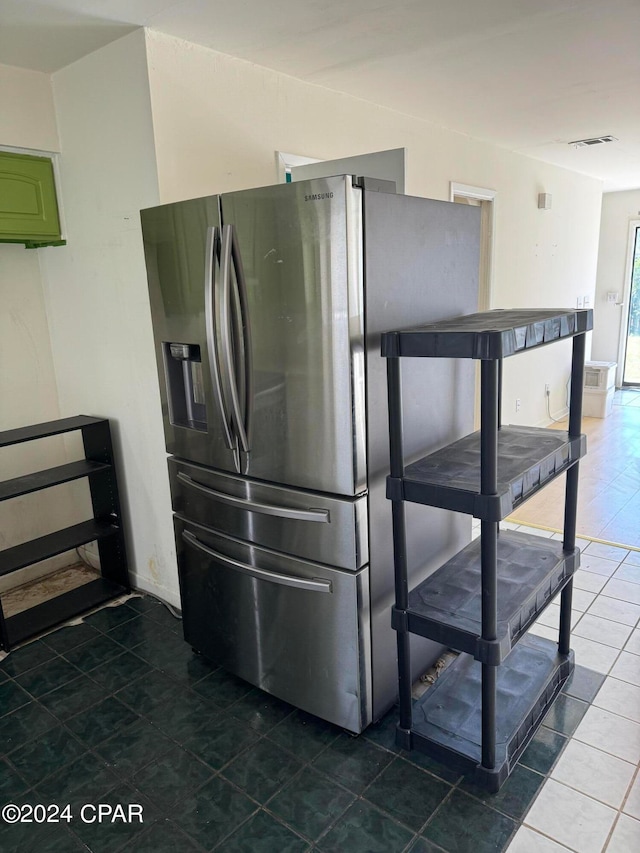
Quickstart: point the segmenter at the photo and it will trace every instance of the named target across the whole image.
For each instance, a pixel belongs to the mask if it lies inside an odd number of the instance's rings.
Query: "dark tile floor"
[[[357,738],[269,696],[204,661],[182,639],[180,622],[151,598],[132,598],[120,606],[102,609],[76,626],[64,627],[17,650],[0,662],[0,804],[71,806],[59,823],[41,823],[42,812],[33,810],[33,822],[12,825],[0,819],[1,853],[36,851],[133,851],[213,851],[228,853],[365,853],[427,853],[431,851],[494,853],[505,850],[528,807],[604,678],[579,667],[500,794],[490,796],[447,768],[423,756],[398,750],[394,742],[394,712]],[[116,806],[142,805],[143,822],[99,821],[95,809],[85,810],[86,823],[79,818],[82,804],[110,804],[114,818],[122,817]]]

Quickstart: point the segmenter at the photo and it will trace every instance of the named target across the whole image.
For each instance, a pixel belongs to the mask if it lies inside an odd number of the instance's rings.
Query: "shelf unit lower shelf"
[[[51,627],[130,591],[128,587],[116,583],[104,577],[101,577],[7,618],[5,624],[10,648],[31,637],[41,633]]]
[[[573,652],[566,656],[560,655],[556,643],[538,636],[526,635],[497,669],[496,736],[495,768],[489,770],[481,765],[481,664],[468,655],[462,653],[421,698],[413,703],[411,729],[409,733],[399,728],[397,734],[397,744],[406,749],[415,749],[467,773],[474,772],[477,781],[492,792],[496,792],[507,777],[534,734],[573,669],[574,663]]]
[[[7,575],[19,569],[57,555],[90,542],[117,535],[120,529],[109,520],[91,519],[80,523],[3,551],[0,555],[0,576]]]
[[[470,514],[485,520],[499,521],[578,461],[586,453],[586,439],[583,434],[572,439],[566,431],[520,426],[502,426],[498,433],[498,486],[496,495],[482,495],[481,490],[481,433],[477,431],[407,466],[399,482],[389,478],[387,496],[392,499],[400,499]]]
[[[497,547],[497,640],[490,644],[482,643],[481,592],[481,541],[478,537],[410,592],[407,611],[393,610],[392,626],[398,630],[401,619],[406,619],[406,630],[471,655],[478,661],[499,666],[535,620],[546,608],[572,577],[579,564],[579,549],[564,551],[562,542],[520,532],[504,530],[500,532]]]

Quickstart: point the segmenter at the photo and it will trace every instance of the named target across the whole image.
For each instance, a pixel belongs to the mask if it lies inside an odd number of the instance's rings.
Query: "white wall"
[[[139,209],[159,203],[143,32],[138,30],[52,75],[61,146],[61,178],[64,194],[68,245],[42,258],[53,354],[56,367],[61,414],[82,414],[110,417],[120,463],[118,473],[134,584],[178,604],[177,583],[169,495],[147,290],[139,222]]]
[[[493,307],[575,307],[577,297],[588,295],[593,305],[601,194],[601,182],[512,153],[373,104],[297,80],[153,31],[147,31],[150,83],[160,195],[163,202],[277,182],[274,152],[278,150],[326,160],[376,150],[407,147],[406,193],[448,200],[450,180],[497,190],[496,209]],[[552,386],[552,414],[564,408],[570,344],[545,349],[505,363],[505,422],[547,423],[544,383]],[[544,191],[553,195],[553,209],[546,211],[537,209],[537,194]],[[515,411],[515,398],[523,400],[519,415]]]
[[[575,305],[576,295],[593,294],[601,191],[598,182],[499,149],[357,99],[340,95],[158,33],[137,31],[53,75],[53,83],[62,150],[61,165],[69,246],[44,257],[48,313],[62,414],[85,413],[108,416],[115,423],[135,583],[175,603],[179,602],[165,456],[138,213],[140,208],[178,199],[276,182],[275,151],[280,150],[321,158],[334,158],[379,149],[408,148],[407,192],[448,199],[450,180],[497,189],[496,215],[495,304],[515,306]],[[560,408],[568,368],[551,349],[512,362],[520,365],[514,375],[507,372],[505,397],[524,399],[519,419],[528,423],[545,421],[543,383],[551,383]],[[553,211],[536,209],[540,190],[554,194]]]
[[[50,80],[48,75],[40,72],[0,64],[0,146],[24,148],[53,152],[60,150]]]
[[[608,193],[603,195],[599,254],[597,270],[597,281],[595,301],[595,328],[593,336],[592,356],[594,360],[617,362],[620,338],[621,312],[628,309],[628,301],[624,308],[607,303],[607,291],[619,292],[621,301],[627,283],[625,279],[628,248],[630,221],[640,219],[640,190]],[[619,365],[618,382],[621,381],[622,366]]]
[[[0,430],[48,421],[59,417],[58,401],[37,251],[27,251],[21,245],[0,245],[0,421]],[[72,523],[75,495],[68,486],[59,486],[52,490],[24,496],[0,503],[0,550],[46,534]],[[67,462],[63,439],[51,438],[0,449],[0,480],[9,479]],[[0,580],[0,590],[6,589],[35,578],[72,561],[67,554]]]
[[[0,431],[51,420],[59,416],[57,390],[44,302],[39,261],[42,254],[55,249],[27,250],[20,244],[0,244],[0,411]],[[55,152],[59,147],[50,78],[42,73],[0,65],[0,148],[6,147]],[[61,485],[52,491],[37,493],[0,503],[0,549],[16,545],[47,533],[72,522],[76,489]],[[62,438],[55,438],[0,450],[0,479],[11,478],[62,463],[68,459]],[[1,590],[35,578],[71,561],[68,554],[53,559],[0,580]]]

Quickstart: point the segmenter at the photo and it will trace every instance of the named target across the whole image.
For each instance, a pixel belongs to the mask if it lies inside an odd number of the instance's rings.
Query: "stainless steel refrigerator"
[[[192,647],[224,668],[277,697],[356,733],[387,711],[396,696],[396,644],[390,621],[393,587],[391,512],[385,493],[388,458],[386,367],[379,350],[380,332],[477,310],[480,208],[371,190],[349,175],[205,197],[142,211],[142,223],[172,496],[185,639]],[[472,365],[439,359],[426,370],[403,359],[405,447],[416,457],[472,430],[474,385]],[[420,579],[457,551],[471,538],[469,518],[414,504],[410,509],[408,553],[413,578]],[[415,637],[415,676],[437,659],[440,647]]]

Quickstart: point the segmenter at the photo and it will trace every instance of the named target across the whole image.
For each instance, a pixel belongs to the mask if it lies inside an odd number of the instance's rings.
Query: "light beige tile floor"
[[[508,849],[508,853],[624,853],[640,852],[640,604],[640,572],[633,571],[637,552],[583,540],[582,566],[575,577],[579,607],[572,610],[572,643],[577,663],[604,674],[605,680],[541,789]],[[532,632],[557,640],[559,608],[554,602],[533,627]],[[517,529],[536,534],[537,530],[523,525]]]
[[[640,548],[640,393],[633,391],[617,391],[611,416],[604,418],[583,418],[583,431],[587,436],[587,454],[580,463],[580,476],[577,529],[579,534]],[[516,510],[510,520],[561,530],[564,522],[564,477],[560,477]],[[567,429],[565,421],[554,425],[559,429]],[[640,565],[640,553],[635,563]]]
[[[581,463],[577,532],[588,538],[581,541],[581,568],[576,575],[572,619],[572,645],[578,662],[605,675],[605,681],[553,770],[509,848],[509,853],[550,853],[569,849],[578,853],[630,853],[640,849],[640,552],[640,521],[640,393],[618,392],[613,414],[607,419],[584,418],[583,431],[588,435],[588,454]],[[562,477],[515,512],[510,527],[519,521],[561,530],[564,522],[564,484]],[[558,605],[551,605],[532,630],[551,639],[557,638]]]
[[[572,646],[578,663],[604,674],[604,682],[545,783],[509,847],[509,853],[633,853],[640,850],[640,392],[617,392],[613,414],[607,419],[584,418],[583,429],[588,435],[588,454],[581,463],[577,527],[581,552],[581,567],[575,576],[572,615]],[[550,529],[559,540],[564,521],[564,478],[560,478],[521,507],[503,526],[548,536]],[[550,639],[557,639],[559,606],[554,602],[531,630]],[[474,536],[480,524],[474,523]],[[530,526],[517,526],[526,521]]]

